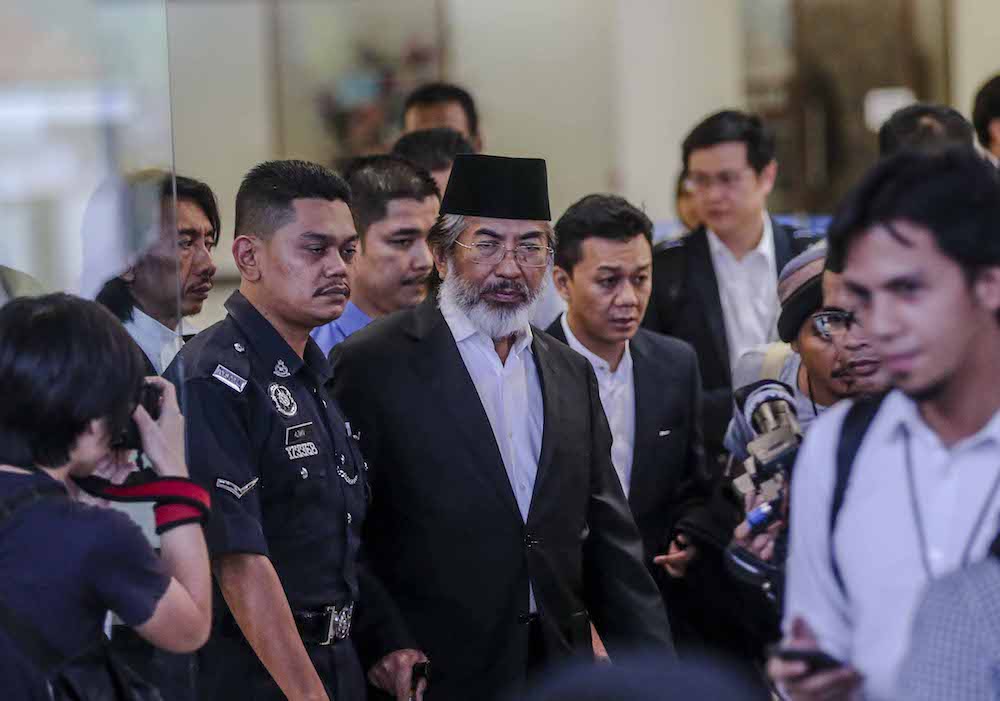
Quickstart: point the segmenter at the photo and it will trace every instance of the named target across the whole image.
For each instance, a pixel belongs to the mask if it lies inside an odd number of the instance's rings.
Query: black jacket
[[[732,414],[732,369],[730,365],[728,344],[718,285],[705,228],[701,227],[679,239],[662,244],[655,250],[653,260],[653,286],[652,295],[643,324],[648,329],[684,340],[693,346],[698,356],[704,389],[703,404],[703,425],[707,453],[710,458],[724,453],[722,442]],[[772,219],[776,266],[778,273],[795,256],[819,239],[811,232],[782,225]]]
[[[728,543],[734,526],[731,513],[721,517],[707,507],[721,474],[713,466],[706,465],[701,428],[701,382],[696,354],[688,343],[640,328],[630,342],[635,390],[635,431],[631,480],[628,502],[644,542],[647,563],[657,573],[661,568],[652,565],[652,557],[664,553],[675,531],[680,530],[705,542],[722,548]],[[566,342],[560,316],[546,331],[556,339]]]
[[[409,645],[411,635],[432,661],[434,672],[427,701],[490,699],[524,683],[529,639],[523,619],[529,611],[529,580],[534,591],[547,660],[591,652],[590,620],[594,622],[611,654],[639,646],[672,647],[667,619],[657,588],[642,562],[642,544],[610,459],[611,439],[592,368],[585,359],[536,329],[532,349],[544,396],[544,430],[537,476],[527,523],[523,522],[486,414],[445,319],[430,299],[418,307],[375,322],[334,348],[334,391],[355,430],[359,430],[373,494],[365,536],[373,570],[385,584],[402,613],[393,633],[368,631],[363,622],[356,638],[366,665],[383,652]]]
[[[736,586],[723,571],[722,554],[743,514],[739,505],[728,498],[718,463],[704,459],[700,426],[701,383],[696,356],[687,343],[642,329],[630,341],[636,397],[636,429],[629,503],[645,544],[646,563],[665,598],[675,642],[679,648],[706,648],[736,657],[750,648],[740,627],[703,614],[733,599]],[[700,552],[683,579],[673,579],[651,561],[655,555],[665,553],[672,537],[680,531],[692,537]],[[561,319],[548,328],[551,335],[565,342]]]

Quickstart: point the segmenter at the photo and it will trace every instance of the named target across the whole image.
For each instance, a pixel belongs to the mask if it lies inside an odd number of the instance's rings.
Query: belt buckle
[[[349,635],[351,627],[354,602],[339,610],[334,606],[326,606],[325,611],[329,618],[326,639],[319,644],[325,646],[333,643],[334,641],[346,639]]]

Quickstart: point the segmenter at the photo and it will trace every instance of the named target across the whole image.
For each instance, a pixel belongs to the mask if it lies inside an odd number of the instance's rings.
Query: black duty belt
[[[304,644],[329,645],[348,638],[351,630],[354,606],[354,602],[342,607],[328,606],[312,611],[293,611],[293,616]]]

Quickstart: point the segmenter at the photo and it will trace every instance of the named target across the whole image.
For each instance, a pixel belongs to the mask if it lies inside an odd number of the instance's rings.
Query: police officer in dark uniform
[[[346,183],[324,167],[298,161],[278,161],[259,165],[246,176],[237,196],[234,255],[242,277],[241,288],[226,301],[227,317],[187,343],[165,374],[179,387],[187,419],[191,475],[211,491],[216,510],[206,531],[218,595],[212,635],[199,660],[199,694],[206,699],[365,699],[365,678],[350,636],[359,597],[359,549],[367,498],[366,468],[350,426],[324,388],[330,374],[328,363],[308,331],[339,316],[350,294],[345,271],[357,245]],[[406,661],[423,658],[411,650]]]

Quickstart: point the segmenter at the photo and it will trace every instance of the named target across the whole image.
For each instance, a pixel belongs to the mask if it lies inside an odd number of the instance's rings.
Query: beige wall
[[[224,316],[223,302],[231,289],[224,281],[238,276],[230,250],[233,237],[233,206],[241,178],[254,164],[274,157],[273,106],[271,80],[272,61],[266,31],[267,3],[260,0],[213,0],[202,2],[170,2],[168,9],[172,104],[176,172],[206,181],[213,188],[219,200],[223,228],[221,244],[215,255],[220,283],[207,301],[203,313],[191,321],[202,329]]]
[[[673,216],[672,181],[679,164],[679,143],[696,120],[723,105],[743,105],[739,1],[635,0],[445,0],[449,48],[447,77],[468,86],[480,102],[487,152],[509,155],[539,156],[548,159],[553,216],[580,197],[594,191],[616,191],[645,206],[654,220]],[[265,33],[267,5],[260,0],[235,3],[224,0],[171,3],[169,19],[177,171],[207,180],[216,191],[222,204],[224,239],[217,256],[221,276],[234,274],[230,252],[233,201],[240,177],[253,163],[281,155],[274,152],[270,45]],[[224,315],[221,305],[232,286],[220,284],[195,323],[204,327]],[[291,146],[298,157],[306,157],[299,142]]]
[[[743,52],[739,0],[684,1],[642,0],[618,0],[616,14],[616,59],[617,155],[621,193],[636,204],[643,204],[653,221],[672,217],[674,179],[681,166],[680,145],[685,135],[700,118],[725,107],[742,107],[745,101],[742,67]]]
[[[553,216],[557,218],[567,206],[587,193],[611,190],[615,159],[615,74],[614,41],[615,3],[611,0],[449,0],[447,6],[449,49],[448,77],[468,87],[475,94],[482,114],[486,152],[503,155],[541,157],[547,160]]]
[[[952,84],[953,105],[963,113],[970,116],[975,94],[981,85],[1000,70],[1000,3],[995,0],[952,0],[953,6],[951,46]]]

